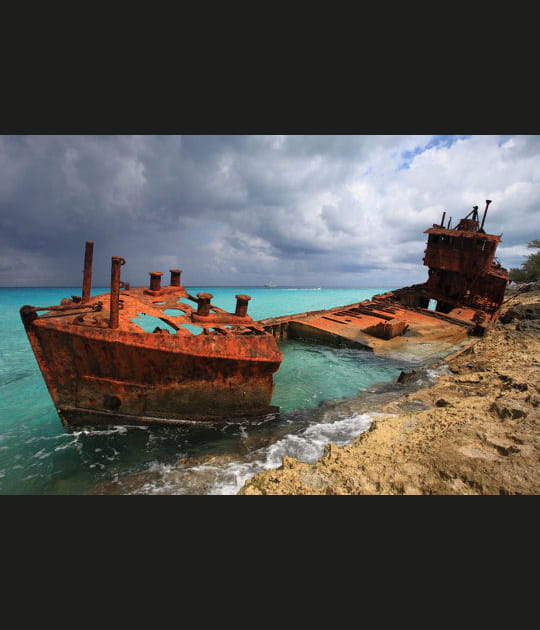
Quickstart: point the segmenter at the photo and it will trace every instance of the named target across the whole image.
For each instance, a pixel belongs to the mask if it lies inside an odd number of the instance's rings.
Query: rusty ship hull
[[[180,344],[173,334],[164,339],[152,333],[119,332],[112,341],[100,330],[82,330],[78,326],[41,319],[30,325],[29,336],[40,367],[60,417],[66,426],[93,423],[185,423],[189,421],[205,421],[268,413],[277,409],[269,405],[273,390],[273,373],[281,362],[268,338],[235,342],[233,347],[223,339],[217,344],[207,336],[197,336]]]
[[[211,304],[211,294],[191,296],[172,274],[174,284],[162,288],[158,272],[152,272],[150,287],[121,287],[113,259],[112,293],[89,297],[89,290],[83,292],[83,298],[64,299],[59,306],[45,307],[22,306],[20,313],[33,351],[61,421],[66,426],[92,424],[193,424],[224,422],[276,412],[278,407],[270,405],[273,391],[273,373],[279,368],[282,358],[274,337],[255,324],[247,314],[248,296],[238,295],[236,313],[228,313]],[[136,323],[141,315],[151,315],[160,324],[151,332],[146,332]],[[199,329],[199,334],[193,334],[185,325]],[[188,300],[197,303],[196,309],[188,305]]]
[[[111,257],[111,293],[90,297],[93,243],[86,242],[82,295],[64,299],[59,305],[46,307],[21,306],[20,314],[44,380],[64,426],[91,424],[179,424],[228,422],[277,412],[279,408],[272,405],[273,377],[283,358],[277,342],[287,338],[311,339],[323,344],[351,346],[385,356],[430,363],[470,344],[498,321],[509,274],[494,258],[500,238],[483,230],[490,199],[480,223],[477,205],[454,229],[443,221],[424,231],[428,236],[423,264],[428,267],[428,279],[423,283],[376,295],[372,299],[327,309],[253,321],[247,312],[250,296],[238,294],[235,313],[229,313],[211,303],[213,296],[204,292],[192,297],[180,282],[181,270],[171,269],[170,285],[161,286],[161,272],[150,272],[150,285],[132,288],[120,280],[120,270],[125,261],[119,257]],[[152,316],[159,324],[149,333],[140,326],[140,315]]]

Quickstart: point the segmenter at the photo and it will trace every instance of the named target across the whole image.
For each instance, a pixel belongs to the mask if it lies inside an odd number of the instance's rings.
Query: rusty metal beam
[[[90,297],[91,286],[92,272],[93,250],[94,243],[91,241],[86,241],[85,247],[84,268],[83,275],[82,298],[82,302],[84,303],[88,301]]]
[[[491,202],[491,200],[486,200],[486,205],[483,216],[481,224],[479,229],[482,230],[484,225],[487,214],[488,209],[489,205]]]
[[[119,324],[119,314],[120,300],[119,296],[120,288],[120,267],[125,264],[125,260],[122,258],[117,256],[113,256],[111,266],[111,279],[110,302],[110,313],[109,326],[112,330],[118,328]]]

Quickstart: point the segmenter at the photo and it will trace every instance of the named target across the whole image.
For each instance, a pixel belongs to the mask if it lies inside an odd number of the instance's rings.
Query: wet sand
[[[538,494],[540,490],[540,289],[537,283],[518,295],[512,287],[508,292],[499,323],[468,350],[447,361],[449,372],[438,379],[432,386],[407,394],[376,411],[384,413],[374,421],[369,430],[342,447],[330,443],[321,458],[313,464],[306,464],[292,458],[284,457],[282,467],[260,473],[247,482],[239,495],[284,494],[338,494],[351,495],[374,494],[449,494],[453,495]]]

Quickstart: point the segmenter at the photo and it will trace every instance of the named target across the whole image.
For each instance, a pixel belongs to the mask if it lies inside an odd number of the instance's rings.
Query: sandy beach
[[[497,325],[465,352],[447,361],[448,370],[432,386],[407,394],[377,410],[383,414],[376,419],[368,430],[344,446],[328,444],[322,457],[312,465],[285,456],[281,467],[260,473],[247,482],[239,495],[300,495],[431,494],[464,495],[539,494],[540,487],[540,285],[536,284],[510,287],[507,292],[500,319]],[[410,411],[411,405],[419,410]]]

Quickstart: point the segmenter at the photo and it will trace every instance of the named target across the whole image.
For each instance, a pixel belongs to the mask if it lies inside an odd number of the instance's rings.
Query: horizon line
[[[202,287],[227,288],[264,288],[269,289],[292,288],[301,288],[334,289],[354,289],[377,288],[390,288],[396,285],[321,285],[319,288],[312,285],[276,285],[272,287],[268,287],[264,285],[246,285],[238,284],[228,285],[206,284],[196,284],[192,285],[181,285],[185,288],[198,288]],[[40,286],[0,286],[0,289],[76,289],[80,289],[79,285],[42,285]],[[110,289],[110,287],[104,286],[95,286],[91,290],[104,289]]]

